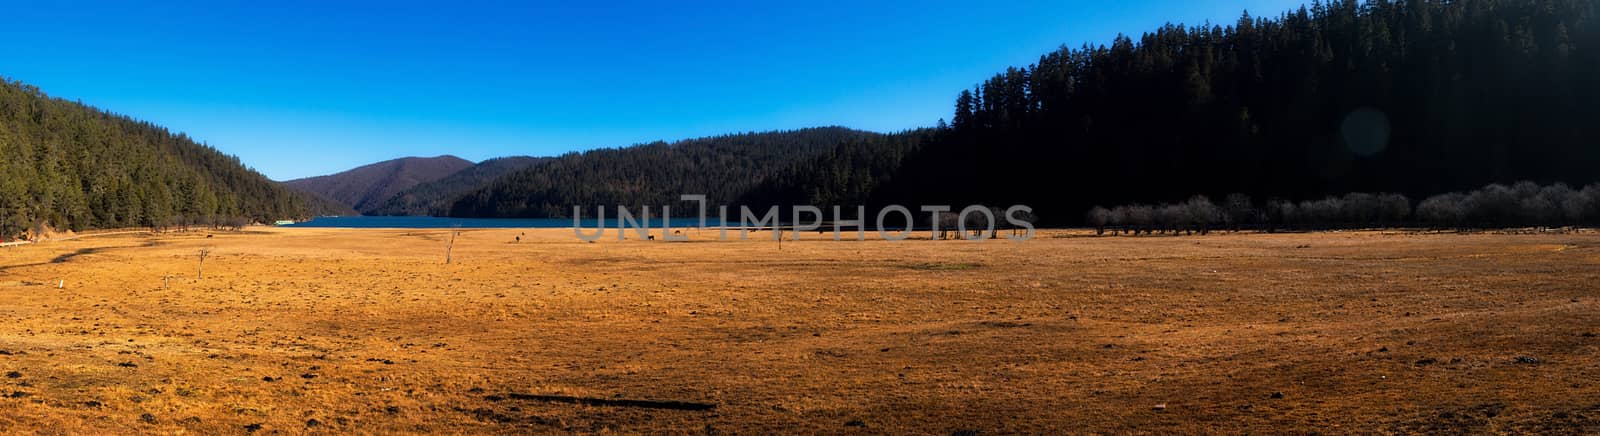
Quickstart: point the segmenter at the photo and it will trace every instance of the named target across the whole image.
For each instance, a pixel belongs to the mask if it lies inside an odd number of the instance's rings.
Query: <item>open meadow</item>
[[[1600,234],[1425,234],[1394,232],[1125,237],[1093,237],[1081,231],[1045,231],[1032,241],[902,241],[836,242],[811,232],[800,241],[714,241],[715,231],[686,231],[691,241],[580,242],[569,230],[463,230],[445,265],[450,230],[249,229],[243,232],[112,235],[0,249],[0,430],[7,433],[604,432],[627,433],[884,433],[1227,432],[1600,432]],[[210,251],[198,278],[198,251]]]

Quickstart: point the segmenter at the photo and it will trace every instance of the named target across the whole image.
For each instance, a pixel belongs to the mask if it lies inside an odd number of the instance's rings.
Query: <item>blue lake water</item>
[[[571,228],[575,222],[570,218],[497,219],[399,216],[352,216],[350,217],[320,217],[307,221],[283,226],[288,227],[329,228]],[[699,224],[699,218],[671,218],[669,224],[673,227],[693,227]],[[593,228],[597,226],[598,221],[592,218],[580,220],[584,228]],[[651,228],[660,228],[662,220],[654,217],[648,223]],[[618,228],[617,219],[606,219],[606,228]],[[721,225],[716,218],[707,219],[707,226]]]

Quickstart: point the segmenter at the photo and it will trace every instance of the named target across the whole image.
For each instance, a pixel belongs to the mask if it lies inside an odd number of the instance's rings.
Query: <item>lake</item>
[[[332,228],[570,228],[573,224],[572,218],[539,218],[517,219],[429,217],[405,216],[348,216],[346,217],[318,217],[311,220],[282,226],[287,227]],[[699,222],[698,218],[681,217],[670,219],[670,226],[679,228],[697,226]],[[595,228],[598,221],[592,218],[580,220],[584,228]],[[648,221],[651,228],[660,228],[662,220],[657,217]],[[618,228],[617,219],[606,219],[606,228]],[[707,220],[707,226],[715,226],[721,224],[717,219],[711,218]]]

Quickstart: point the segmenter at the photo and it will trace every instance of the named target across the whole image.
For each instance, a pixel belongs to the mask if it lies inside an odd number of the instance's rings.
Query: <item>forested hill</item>
[[[316,193],[303,191],[296,191],[296,194],[305,200],[308,215],[315,217],[334,216],[357,216],[362,214],[360,212],[345,204]]]
[[[164,128],[74,102],[50,97],[33,86],[0,78],[0,237],[11,239],[28,230],[45,227],[76,230],[119,227],[152,227],[191,223],[209,223],[244,218],[260,222],[304,216],[304,202],[294,194],[241,164],[238,159]]]
[[[397,193],[375,208],[365,211],[370,215],[385,215],[389,216],[410,215],[446,215],[456,199],[504,175],[546,162],[552,158],[540,158],[521,156],[513,156],[487,160],[438,180],[421,184]]]
[[[907,157],[916,154],[924,144],[939,142],[949,135],[949,130],[928,128],[909,131],[896,134],[857,138],[843,142],[812,158],[795,161],[737,197],[734,205],[750,205],[760,207],[776,205],[785,207],[784,217],[790,215],[786,206],[800,205],[849,206],[847,210],[855,211],[853,206],[875,205],[882,206],[892,202],[875,197],[883,195],[882,187],[894,180]]]
[[[366,213],[381,206],[389,199],[398,193],[421,184],[439,180],[473,166],[472,162],[453,156],[448,155],[428,158],[410,157],[390,160],[363,166],[335,174],[285,181],[284,185],[296,190],[316,194],[343,204],[359,212]]]
[[[1348,192],[1395,192],[1417,197],[1521,180],[1582,185],[1600,179],[1600,125],[1593,102],[1600,101],[1600,0],[1467,0],[1436,2],[1375,0],[1319,4],[1270,18],[1245,16],[1232,25],[1164,26],[1135,38],[1119,37],[1106,46],[1067,48],[1043,55],[1035,65],[1009,69],[958,95],[950,127],[922,142],[884,178],[806,194],[814,200],[862,198],[839,190],[871,185],[873,204],[1030,204],[1046,222],[1076,225],[1093,204],[1177,201],[1199,193],[1218,198],[1232,192],[1299,201]],[[749,201],[791,202],[797,192],[820,187],[810,183],[772,190]],[[865,165],[810,162],[812,168],[860,169]]]
[[[737,134],[679,141],[672,143],[659,142],[614,149],[601,149],[563,155],[548,162],[507,175],[456,200],[449,211],[452,216],[501,217],[569,217],[575,205],[590,208],[602,204],[611,209],[618,205],[639,206],[679,205],[678,196],[685,194],[706,194],[711,204],[727,204],[768,177],[798,162],[809,160],[841,143],[882,135],[838,127],[825,127],[786,131]]]

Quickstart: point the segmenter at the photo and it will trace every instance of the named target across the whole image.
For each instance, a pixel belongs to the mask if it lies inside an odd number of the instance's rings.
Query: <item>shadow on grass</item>
[[[97,248],[83,248],[71,253],[60,255],[52,259],[49,263],[58,264],[67,262],[78,256],[92,254],[100,250]]]
[[[978,268],[984,265],[977,263],[915,263],[911,264],[900,265],[903,268],[922,271],[955,271],[970,270]]]
[[[596,406],[622,407],[671,410],[698,411],[713,410],[716,404],[665,400],[650,400],[610,399],[556,395],[544,395],[509,393],[504,397],[509,399]],[[490,400],[496,400],[492,396]]]

